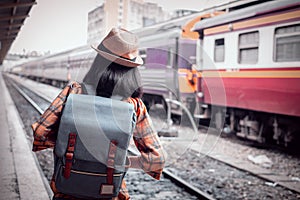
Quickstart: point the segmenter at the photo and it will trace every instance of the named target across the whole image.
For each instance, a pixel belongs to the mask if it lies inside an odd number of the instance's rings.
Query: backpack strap
[[[65,178],[68,179],[70,177],[72,164],[73,163],[74,153],[76,141],[76,133],[69,133],[68,146],[67,146],[65,166],[64,175]]]
[[[110,143],[108,154],[107,165],[107,182],[106,184],[102,184],[101,187],[100,194],[103,195],[109,195],[113,194],[114,191],[113,178],[114,171],[115,157],[117,150],[117,141],[113,140]]]
[[[95,91],[93,90],[92,86],[83,82],[81,83],[80,83],[82,90],[82,94],[93,95],[95,95]]]

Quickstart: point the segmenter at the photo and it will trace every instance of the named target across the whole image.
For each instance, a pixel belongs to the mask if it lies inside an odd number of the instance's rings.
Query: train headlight
[[[202,98],[204,96],[202,92],[197,92],[197,97]]]

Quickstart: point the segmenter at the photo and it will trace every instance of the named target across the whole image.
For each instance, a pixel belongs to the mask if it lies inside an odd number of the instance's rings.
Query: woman
[[[64,104],[69,94],[76,94],[87,93],[91,95],[96,95],[109,98],[117,98],[130,103],[134,105],[137,117],[137,121],[135,130],[133,134],[133,138],[136,145],[141,154],[140,156],[132,156],[128,157],[129,163],[129,168],[136,168],[141,169],[154,178],[159,181],[165,161],[161,144],[158,138],[144,104],[140,98],[142,94],[141,82],[139,73],[137,67],[144,63],[138,54],[137,43],[137,37],[132,33],[124,29],[119,29],[113,28],[100,44],[97,48],[92,47],[98,53],[89,71],[85,77],[82,84],[75,82],[68,85],[58,96],[37,122],[32,125],[34,134],[33,151],[37,151],[49,148],[54,147],[61,113]],[[54,199],[76,199],[74,197],[60,193],[55,186],[55,179],[53,177],[50,185],[54,193]],[[125,181],[123,180],[121,189],[118,195],[115,199],[130,199],[126,186]]]

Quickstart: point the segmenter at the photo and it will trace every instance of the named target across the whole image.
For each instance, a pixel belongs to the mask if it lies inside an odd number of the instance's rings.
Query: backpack
[[[56,187],[59,192],[80,198],[86,198],[90,199],[101,198],[109,198],[116,197],[120,189],[122,180],[126,172],[125,165],[127,150],[133,131],[135,127],[136,117],[133,104],[114,99],[96,96],[79,94],[70,94],[68,97],[62,113],[57,139],[54,151],[55,156],[54,169]]]

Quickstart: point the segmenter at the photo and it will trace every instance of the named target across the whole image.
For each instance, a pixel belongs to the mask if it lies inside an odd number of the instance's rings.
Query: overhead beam
[[[13,28],[21,27],[24,23],[14,23],[12,24],[6,24],[0,25],[0,29]]]
[[[15,16],[10,16],[0,17],[0,21],[2,21],[14,19],[24,19],[30,16],[28,15],[13,15]]]
[[[9,43],[13,42],[15,38],[10,38],[4,39],[0,38],[0,43],[1,41],[2,45],[5,43]]]
[[[13,7],[11,16],[15,16],[16,15],[17,7],[15,7],[17,6]],[[13,18],[10,18],[10,24],[12,24],[14,20]],[[17,0],[16,3],[19,3],[19,0]]]
[[[28,7],[36,4],[36,3],[34,0],[33,2],[29,2],[15,3],[0,3],[0,9],[5,8],[20,7]]]
[[[0,36],[11,35],[11,33],[17,33],[21,30],[19,29],[16,29],[12,30],[7,30],[3,32],[0,33]]]
[[[7,36],[0,36],[0,41],[7,41],[8,40],[9,41],[15,39],[17,36],[17,34],[13,35]]]

